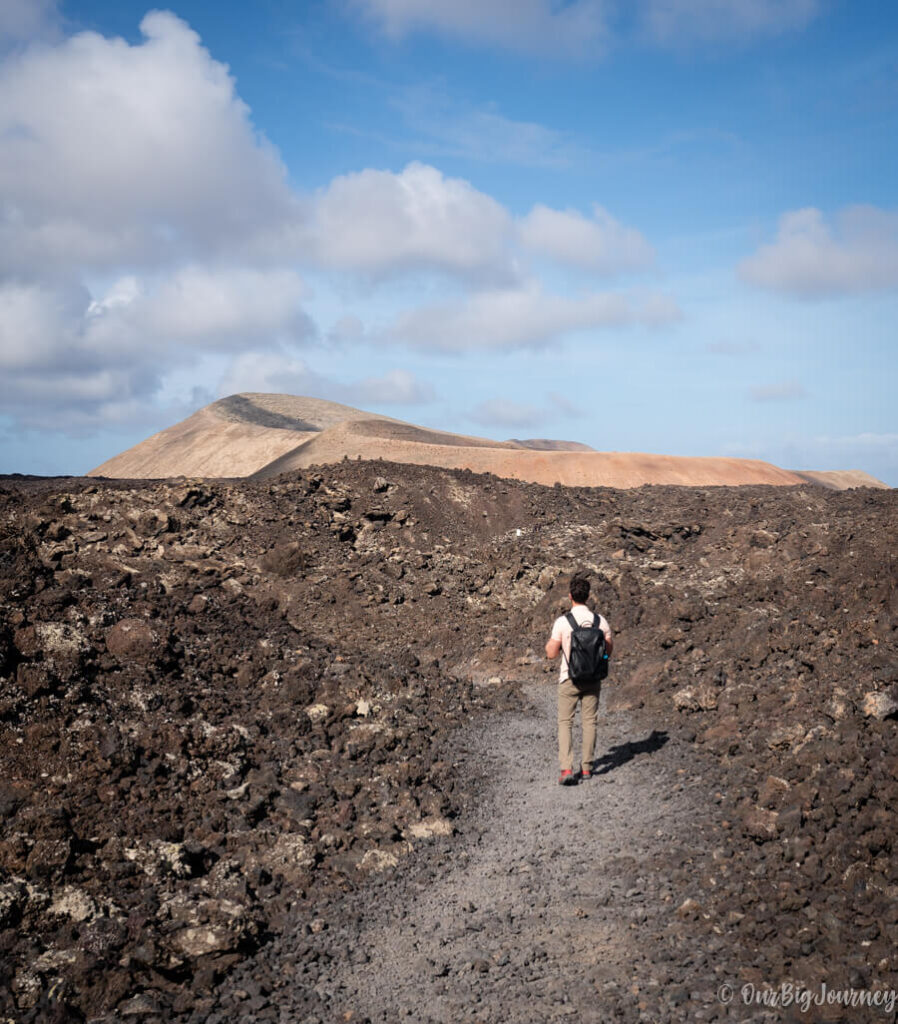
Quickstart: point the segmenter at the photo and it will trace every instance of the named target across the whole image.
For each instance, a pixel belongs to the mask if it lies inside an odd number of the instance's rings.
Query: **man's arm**
[[[612,633],[610,626],[605,618],[595,611],[594,614],[597,618],[605,638],[605,645],[606,653],[610,656],[613,650],[614,643]]]
[[[545,652],[548,659],[553,660],[559,655],[562,647],[562,641],[559,639],[550,638],[545,645]]]

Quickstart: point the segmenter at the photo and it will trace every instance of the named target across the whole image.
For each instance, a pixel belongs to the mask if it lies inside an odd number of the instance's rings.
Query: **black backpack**
[[[568,669],[570,680],[575,685],[588,685],[607,678],[609,664],[604,633],[600,627],[600,620],[598,615],[594,613],[593,622],[581,626],[570,612],[565,616],[572,628]]]

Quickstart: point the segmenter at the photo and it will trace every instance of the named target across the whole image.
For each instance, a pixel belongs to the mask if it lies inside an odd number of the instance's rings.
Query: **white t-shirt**
[[[572,628],[566,616],[560,616],[554,623],[551,636],[551,640],[561,640],[563,656],[562,655],[559,676],[560,683],[569,679],[568,661],[570,656],[570,645]],[[595,615],[586,605],[574,604],[571,610],[573,616],[579,625],[587,625],[593,622]],[[611,636],[611,630],[607,621],[599,614],[599,625],[608,641]]]

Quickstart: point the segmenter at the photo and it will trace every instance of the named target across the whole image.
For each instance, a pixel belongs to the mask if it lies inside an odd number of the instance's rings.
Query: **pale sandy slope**
[[[186,419],[150,437],[91,470],[88,475],[118,478],[214,477],[246,477],[334,424],[357,417],[376,419],[375,415],[333,402],[285,395],[247,393],[227,397],[205,407]]]
[[[832,487],[883,485],[862,473],[793,473],[762,461],[714,457],[680,457],[639,453],[597,452],[574,442],[544,440],[502,442],[433,430],[323,400],[289,395],[249,393],[223,398],[95,468],[90,475],[123,478],[210,477],[254,477],[263,479],[310,466],[360,458],[468,469],[535,483],[624,487],[646,484],[719,485],[763,484],[790,485],[813,482]]]
[[[883,489],[888,489],[888,485],[864,471],[856,470],[841,470],[837,471],[795,471],[800,476],[811,482],[819,484],[831,489],[840,490],[858,487],[869,487]]]
[[[489,472],[498,476],[545,484],[628,487],[646,484],[721,485],[759,484],[792,485],[806,482],[795,474],[762,461],[709,457],[682,457],[633,453],[524,450],[506,443],[501,446],[479,439],[476,445],[466,444],[459,437],[454,444],[443,440],[444,435],[435,443],[427,436],[429,432],[419,429],[416,434],[422,440],[406,440],[404,430],[395,431],[391,423],[359,421],[338,424],[273,462],[255,474],[256,478],[267,478],[284,472],[337,461],[344,457],[365,459],[380,458],[396,462],[471,469],[476,472]]]

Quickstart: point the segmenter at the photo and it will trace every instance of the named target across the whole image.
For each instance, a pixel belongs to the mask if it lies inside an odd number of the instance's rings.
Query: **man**
[[[601,685],[599,681],[575,685],[569,680],[569,664],[572,627],[567,616],[561,616],[555,621],[550,639],[546,642],[546,655],[551,660],[562,654],[558,690],[558,744],[561,775],[558,782],[563,785],[575,785],[580,779],[586,780],[592,777],[596,737],[597,720]],[[579,626],[592,624],[596,618],[605,638],[606,653],[610,655],[613,645],[610,626],[602,616],[592,612],[586,605],[590,590],[589,579],[577,572],[570,581],[571,614]],[[581,706],[582,740],[582,755],[579,777],[573,770],[572,735],[573,723],[578,702]]]

